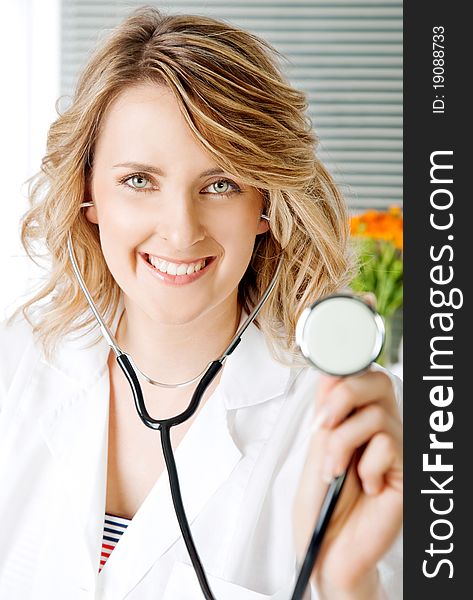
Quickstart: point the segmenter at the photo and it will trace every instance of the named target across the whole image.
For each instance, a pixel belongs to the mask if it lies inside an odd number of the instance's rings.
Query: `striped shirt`
[[[131,520],[126,518],[120,517],[106,513],[105,515],[103,536],[99,572],[100,573],[111,553],[119,541],[121,537]]]

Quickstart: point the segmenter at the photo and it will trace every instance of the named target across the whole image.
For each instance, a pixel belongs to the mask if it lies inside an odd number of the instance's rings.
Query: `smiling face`
[[[87,219],[99,225],[102,250],[110,272],[124,293],[126,305],[131,303],[154,321],[170,323],[186,323],[213,310],[236,310],[238,285],[250,261],[256,236],[268,230],[267,222],[260,218],[263,205],[261,195],[255,188],[247,186],[219,168],[210,155],[206,153],[193,136],[172,93],[165,87],[152,84],[144,84],[126,90],[116,99],[105,116],[95,150],[90,191],[95,206],[86,210]]]

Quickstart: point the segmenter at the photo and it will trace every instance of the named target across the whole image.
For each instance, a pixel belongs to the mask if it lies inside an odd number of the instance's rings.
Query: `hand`
[[[303,557],[329,482],[347,468],[353,454],[354,460],[324,539],[312,576],[322,598],[362,599],[381,598],[376,572],[376,563],[390,547],[400,530],[402,519],[402,427],[398,414],[392,382],[384,372],[371,369],[361,374],[342,378],[321,375],[316,393],[315,426],[295,506],[295,524],[300,557]]]

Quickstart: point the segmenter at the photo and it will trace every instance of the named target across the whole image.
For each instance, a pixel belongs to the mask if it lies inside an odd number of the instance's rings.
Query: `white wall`
[[[29,284],[27,279],[38,277],[38,270],[25,257],[19,241],[19,221],[27,206],[25,180],[39,170],[45,148],[47,129],[56,116],[55,103],[59,95],[60,49],[60,0],[10,0],[2,3],[0,25],[0,47],[2,82],[2,93],[0,97],[0,113],[2,133],[0,147],[0,159],[2,167],[1,191],[0,248],[0,273],[2,284],[0,290],[0,320],[10,314]]]

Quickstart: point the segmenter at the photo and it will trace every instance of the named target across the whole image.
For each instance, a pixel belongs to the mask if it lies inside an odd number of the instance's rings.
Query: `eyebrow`
[[[113,168],[119,168],[123,167],[128,168],[139,171],[144,171],[152,173],[165,178],[166,174],[162,170],[155,166],[143,163],[135,162],[126,162],[114,165],[113,164]],[[219,168],[214,168],[205,171],[201,173],[199,177],[204,177],[214,175],[224,174],[226,172]]]

